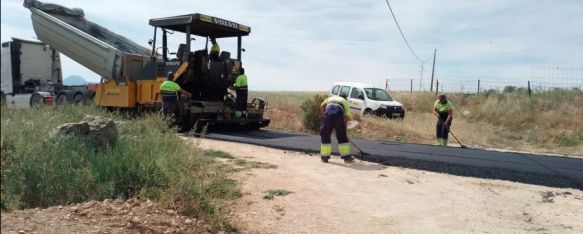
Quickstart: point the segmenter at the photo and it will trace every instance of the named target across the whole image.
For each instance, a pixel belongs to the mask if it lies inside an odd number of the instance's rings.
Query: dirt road
[[[147,201],[141,203],[135,199],[125,200],[107,200],[100,202],[94,201],[66,206],[58,206],[45,209],[33,209],[18,211],[11,213],[2,213],[1,233],[106,233],[208,233],[211,227],[202,221],[180,215],[173,210],[160,208],[157,204]]]
[[[245,232],[258,233],[431,233],[437,232],[450,233],[583,233],[583,191],[571,189],[560,189],[509,182],[464,177],[385,166],[364,162],[345,164],[336,157],[328,164],[321,163],[319,157],[249,145],[209,140],[192,140],[205,148],[229,152],[238,159],[268,163],[278,167],[274,169],[253,169],[240,172],[237,176],[241,178],[244,195],[237,203],[232,218],[233,222]],[[292,192],[285,196],[276,196],[271,200],[264,199],[265,191],[277,189]]]

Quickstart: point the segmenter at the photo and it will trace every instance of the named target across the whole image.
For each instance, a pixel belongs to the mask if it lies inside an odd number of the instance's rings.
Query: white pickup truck
[[[369,84],[349,82],[334,82],[330,94],[333,95],[339,95],[344,94],[347,98],[350,104],[351,110],[353,113],[357,113],[362,116],[365,115],[374,115],[391,118],[404,118],[405,114],[405,110],[403,106],[400,102],[394,100],[386,90],[377,88]]]

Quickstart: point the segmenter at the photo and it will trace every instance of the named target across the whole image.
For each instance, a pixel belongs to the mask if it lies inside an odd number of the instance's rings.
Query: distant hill
[[[66,85],[86,85],[88,82],[83,78],[77,75],[71,75],[63,80],[63,84]]]

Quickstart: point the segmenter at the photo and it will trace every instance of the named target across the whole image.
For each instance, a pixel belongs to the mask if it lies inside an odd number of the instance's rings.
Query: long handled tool
[[[442,123],[443,125],[444,123],[443,127],[448,129],[449,133],[450,134],[451,134],[458,143],[459,144],[461,148],[469,148],[461,142],[454,134],[449,127],[446,127],[444,122],[440,119],[438,117],[438,121]]]
[[[460,145],[461,148],[468,148],[466,145],[462,144],[462,143],[454,134],[451,130],[451,129],[448,128],[449,132]]]
[[[369,154],[365,152],[357,145],[352,141],[350,141],[351,144],[355,146],[355,148],[357,148],[360,152],[360,160],[363,160],[365,155],[369,155]]]

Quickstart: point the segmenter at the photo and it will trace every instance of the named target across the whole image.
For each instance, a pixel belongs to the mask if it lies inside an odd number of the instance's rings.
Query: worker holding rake
[[[451,123],[453,119],[453,111],[454,107],[452,103],[447,99],[446,95],[440,95],[438,101],[437,99],[435,103],[432,111],[434,115],[438,118],[436,126],[436,132],[437,144],[441,146],[447,146],[448,142],[448,137],[450,130]]]

